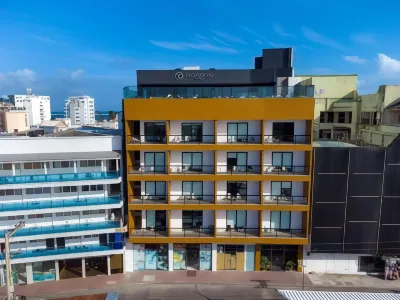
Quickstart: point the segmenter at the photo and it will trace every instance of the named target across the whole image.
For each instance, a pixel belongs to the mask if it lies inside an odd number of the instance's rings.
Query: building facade
[[[11,133],[23,131],[27,130],[30,128],[28,123],[29,119],[28,113],[24,107],[16,107],[10,103],[0,103],[0,133]]]
[[[95,113],[94,98],[87,96],[74,96],[68,98],[65,102],[64,110],[65,118],[70,118],[72,126],[77,125],[95,125]]]
[[[81,133],[77,136],[57,136],[32,138],[15,136],[0,138],[0,204],[0,243],[2,252],[0,262],[0,282],[5,285],[4,234],[23,220],[25,226],[14,234],[10,245],[13,280],[15,284],[21,284],[81,277],[93,276],[123,272],[124,231],[123,222],[123,203],[120,166],[121,152],[121,136],[86,134]]]
[[[36,95],[32,94],[32,89],[26,89],[26,95],[8,95],[8,97],[12,102],[16,108],[25,108],[28,114],[28,127],[36,126],[45,121],[51,119],[51,113],[50,96],[44,96]]]
[[[292,71],[290,49],[263,50],[263,56],[256,59],[256,68],[251,70],[203,70],[137,71],[138,89],[125,87],[123,104],[125,128],[129,234],[129,242],[126,247],[125,267],[126,271],[147,270],[242,270],[250,271],[264,269],[282,270],[288,268],[301,270],[302,246],[308,243],[309,204],[312,156],[312,127],[314,110],[313,86],[290,86]]]

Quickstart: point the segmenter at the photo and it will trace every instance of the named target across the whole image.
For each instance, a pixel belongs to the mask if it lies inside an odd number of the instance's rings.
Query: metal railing
[[[303,229],[288,229],[268,228],[263,228],[262,231],[262,237],[273,238],[305,238],[306,236],[306,231]]]
[[[213,165],[194,165],[176,164],[174,165],[170,165],[170,173],[173,174],[178,174],[182,175],[182,174],[186,175],[201,174],[214,174],[215,170]]]
[[[266,195],[264,196],[263,197],[263,203],[266,204],[270,204],[291,205],[308,205],[308,200],[307,202],[308,197],[306,196],[294,196],[274,195]]]
[[[198,227],[186,228],[171,228],[170,231],[170,236],[173,237],[213,237],[214,235],[214,226],[211,226],[207,228]]]
[[[139,196],[132,195],[129,197],[130,203],[131,204],[167,204],[168,202],[168,195],[137,195]]]
[[[218,135],[217,138],[217,143],[228,144],[261,144],[262,139],[262,135]]]
[[[131,237],[168,237],[168,228],[166,227],[158,227],[154,228],[150,227],[145,227],[147,228],[143,228],[135,229],[131,230]]]
[[[145,164],[141,165],[128,166],[128,172],[131,174],[166,174],[168,169],[167,165],[143,165]]]
[[[261,166],[259,165],[238,165],[234,166],[230,165],[218,165],[217,168],[217,174],[261,174]]]
[[[260,204],[260,200],[261,196],[259,195],[242,195],[238,194],[236,195],[217,195],[217,203],[220,204]]]
[[[216,233],[217,237],[237,238],[238,237],[248,237],[252,238],[256,237],[259,238],[260,236],[260,229],[258,228],[248,228],[245,226],[240,227],[230,226],[228,225],[227,227],[223,228],[218,228],[216,229]]]
[[[170,195],[170,204],[213,204],[214,202],[214,195],[186,195],[182,194],[180,195]]]
[[[267,144],[311,144],[311,136],[309,135],[264,135],[264,143]]]
[[[167,140],[167,136],[165,135],[128,135],[127,138],[127,143],[130,144],[166,144]]]
[[[264,166],[263,169],[264,174],[268,174],[295,175],[306,175],[310,174],[308,166]]]
[[[192,136],[182,135],[169,135],[169,143],[174,144],[204,144],[202,143],[209,144],[214,144],[215,142],[215,136],[213,135],[196,135]]]
[[[96,197],[90,198],[82,197],[70,199],[60,200],[45,200],[25,201],[6,203],[0,203],[0,212],[7,211],[35,210],[38,209],[61,208],[66,208],[80,206],[105,205],[115,204],[119,204],[121,200],[121,195],[117,196],[103,197]]]

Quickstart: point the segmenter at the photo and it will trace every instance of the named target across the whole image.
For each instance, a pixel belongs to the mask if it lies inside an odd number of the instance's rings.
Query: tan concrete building
[[[51,134],[67,130],[68,129],[68,125],[64,122],[60,120],[50,120],[46,121],[43,121],[39,126],[39,127],[44,129],[44,134]]]
[[[384,85],[379,87],[377,93],[373,94],[363,95],[359,96],[360,104],[360,115],[358,132],[359,137],[364,142],[371,145],[386,146],[390,144],[400,133],[400,85]]]
[[[301,85],[315,85],[314,95],[315,99],[314,122],[314,139],[349,139],[354,140],[356,137],[358,116],[359,114],[357,94],[357,75],[299,75],[295,77]]]
[[[0,132],[9,133],[24,131],[29,129],[28,122],[28,114],[24,107],[15,107],[11,104],[6,104],[2,103],[0,107]]]

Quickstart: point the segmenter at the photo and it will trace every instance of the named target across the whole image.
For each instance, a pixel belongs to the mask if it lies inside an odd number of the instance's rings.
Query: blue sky
[[[359,74],[359,90],[362,94],[375,92],[380,84],[400,84],[400,25],[398,21],[399,1],[387,0],[383,6],[369,0],[338,0],[334,1],[300,0],[275,1],[269,0],[236,0],[168,1],[158,0],[104,1],[72,0],[68,1],[26,0],[1,0],[0,5],[0,95],[19,93],[24,93],[26,87],[31,87],[36,94],[50,95],[52,100],[52,110],[62,110],[64,101],[68,96],[86,94],[96,98],[96,110],[120,109],[123,86],[136,84],[136,69],[170,69],[186,66],[199,65],[203,68],[253,68],[253,57],[260,55],[262,48],[281,47],[294,47],[294,60],[295,74]]]

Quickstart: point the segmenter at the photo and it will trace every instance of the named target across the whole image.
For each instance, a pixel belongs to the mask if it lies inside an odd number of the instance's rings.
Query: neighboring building
[[[34,95],[31,89],[26,89],[26,95],[8,95],[8,97],[12,102],[16,108],[25,108],[28,114],[29,119],[28,120],[28,126],[30,127],[39,125],[41,122],[46,121],[51,119],[51,114],[50,97],[46,96]]]
[[[63,131],[68,130],[68,126],[63,121],[55,120],[51,120],[49,121],[45,121],[40,124],[39,127],[44,129],[44,134],[52,134]]]
[[[62,279],[109,274],[123,271],[123,254],[124,250],[123,231],[123,202],[121,182],[122,178],[120,169],[121,149],[121,136],[104,135],[71,130],[61,132],[49,137],[20,137],[16,136],[0,137],[0,240],[2,252],[0,263],[0,282],[5,285],[4,244],[5,232],[20,222],[25,220],[25,226],[14,235],[11,241],[11,259],[13,276],[15,284],[21,284]]]
[[[314,148],[311,235],[311,246],[306,248],[304,256],[305,272],[348,274],[382,273],[384,269],[384,262],[378,257],[382,256],[391,257],[400,255],[400,228],[399,224],[400,194],[399,176],[400,172],[400,138],[396,138],[387,148],[381,147],[358,147],[345,143],[321,142]]]
[[[379,87],[377,94],[361,95],[360,98],[361,103],[359,125],[359,137],[364,143],[374,145],[383,146],[387,146],[397,137],[400,132],[400,85],[384,85]]]
[[[314,122],[314,139],[337,139],[354,140],[356,139],[359,110],[359,104],[357,98],[357,75],[299,75],[295,77],[302,84],[315,85],[314,95],[315,99]]]
[[[24,107],[16,107],[10,103],[0,103],[0,133],[13,133],[27,130],[29,129],[28,122],[29,117],[27,112]]]
[[[87,96],[75,96],[73,97],[69,97],[65,102],[64,113],[65,111],[65,117],[71,119],[71,126],[80,125],[95,125],[95,113],[94,98]]]
[[[301,270],[302,253],[303,245],[308,244],[308,228],[312,151],[311,139],[314,116],[313,86],[290,86],[293,81],[292,56],[291,49],[267,49],[255,60],[256,68],[248,70],[197,70],[137,71],[138,88],[124,87],[123,109],[125,126],[129,237],[125,258],[127,271],[146,270],[241,270],[252,271],[267,268],[283,270],[287,267]]]

